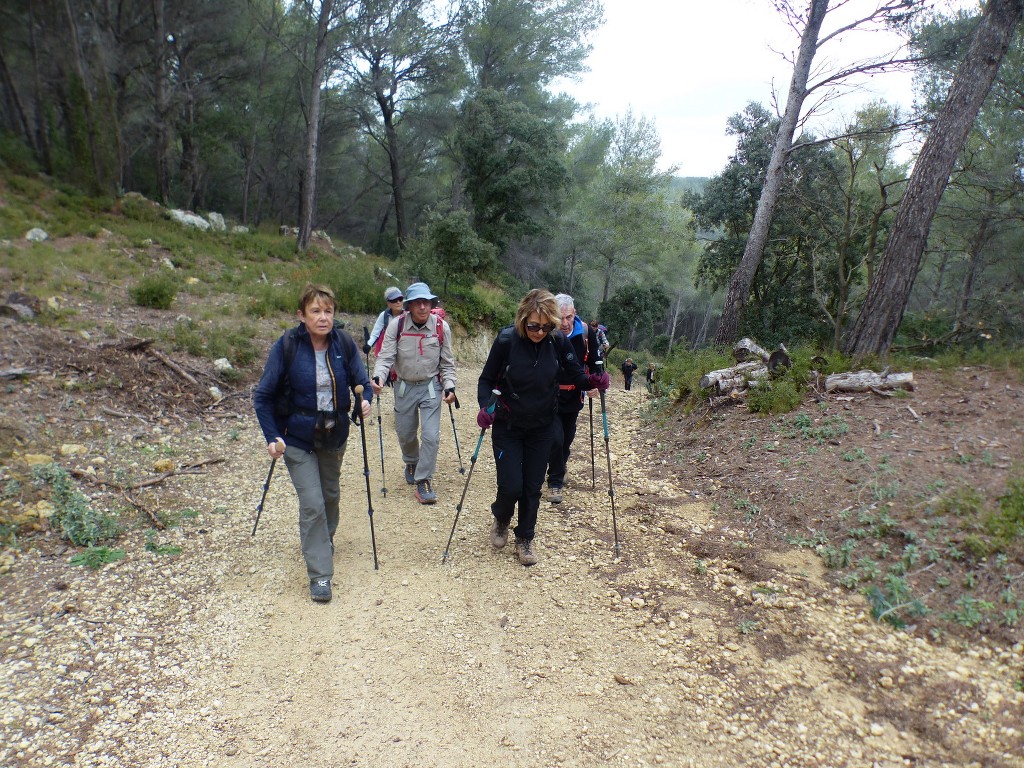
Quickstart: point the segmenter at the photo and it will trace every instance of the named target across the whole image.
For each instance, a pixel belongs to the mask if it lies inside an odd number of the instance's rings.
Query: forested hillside
[[[960,150],[933,219],[904,227],[930,233],[919,264],[887,266],[884,254],[923,139],[929,136],[980,26],[977,15],[936,16],[920,1],[876,8],[869,23],[900,27],[908,36],[919,90],[913,114],[879,101],[811,132],[800,122],[782,162],[763,250],[740,269],[780,130],[781,94],[766,93],[760,103],[738,104],[723,131],[736,139],[736,150],[722,172],[710,179],[680,178],[662,162],[659,136],[649,116],[629,113],[599,121],[555,85],[583,71],[592,38],[604,21],[598,0],[467,0],[447,6],[422,0],[355,1],[193,0],[108,4],[77,0],[57,5],[15,0],[0,8],[0,160],[11,172],[43,174],[101,200],[135,192],[171,208],[221,213],[239,225],[276,232],[285,226],[302,254],[317,230],[395,262],[395,273],[421,276],[460,302],[479,278],[518,290],[538,284],[575,295],[582,315],[602,317],[618,349],[649,351],[660,358],[713,341],[728,287],[734,285],[728,311],[741,314],[735,331],[771,345],[807,341],[826,349],[842,347],[880,274],[908,273],[904,296],[882,295],[885,312],[902,320],[893,348],[930,354],[946,345],[1017,344],[1024,335],[1021,260],[1022,51],[1017,0],[993,4],[1009,45],[992,86]],[[842,62],[806,85],[803,116],[854,83],[853,74],[884,77],[892,62]],[[811,9],[825,18],[815,44],[827,44],[832,7],[816,3],[780,2],[795,31],[809,40]],[[801,41],[765,41],[781,50]],[[5,238],[23,236],[10,221]]]

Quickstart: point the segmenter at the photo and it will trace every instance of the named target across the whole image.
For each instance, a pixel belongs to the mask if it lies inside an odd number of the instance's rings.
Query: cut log
[[[706,374],[699,380],[699,386],[703,389],[716,385],[720,381],[724,379],[733,379],[749,371],[764,367],[763,363],[759,361],[751,361],[742,363],[732,367],[713,371]]]
[[[721,394],[728,394],[736,390],[742,390],[748,386],[755,386],[758,380],[766,378],[769,374],[768,368],[762,364],[737,376],[730,378],[724,378],[717,381],[715,385],[717,391]]]
[[[767,362],[769,358],[769,353],[750,338],[746,337],[739,340],[733,348],[732,353],[734,358],[737,362],[742,363],[753,359]]]
[[[828,375],[825,380],[825,392],[837,391],[846,392],[866,392],[875,389],[886,390],[899,389],[914,390],[913,372],[880,374],[869,370]]]

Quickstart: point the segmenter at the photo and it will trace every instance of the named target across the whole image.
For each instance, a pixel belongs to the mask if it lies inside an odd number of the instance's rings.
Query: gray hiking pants
[[[333,558],[334,550],[333,539],[339,523],[340,471],[345,451],[344,443],[337,451],[322,450],[310,452],[291,446],[286,447],[284,459],[298,497],[299,507],[299,530],[301,547],[310,580],[333,578],[334,571]]]
[[[395,385],[395,429],[403,456],[403,463],[416,466],[415,481],[431,480],[435,469],[440,439],[440,408],[442,401],[440,386],[434,378],[424,382],[415,384],[400,380]]]

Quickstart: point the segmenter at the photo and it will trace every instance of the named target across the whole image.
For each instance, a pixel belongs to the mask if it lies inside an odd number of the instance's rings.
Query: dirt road
[[[540,563],[524,569],[509,548],[496,553],[488,542],[494,463],[485,440],[446,563],[440,562],[463,486],[447,411],[443,415],[436,506],[420,506],[403,479],[389,413],[383,410],[387,497],[382,496],[376,414],[366,433],[379,568],[373,567],[361,447],[351,439],[343,471],[343,510],[337,545],[333,603],[311,603],[295,525],[294,496],[285,471],[274,477],[257,536],[249,533],[268,464],[252,415],[196,433],[173,435],[183,461],[220,453],[228,458],[205,476],[174,478],[193,515],[164,539],[184,547],[178,557],[159,557],[137,546],[124,560],[88,574],[57,556],[28,555],[5,577],[0,765],[291,767],[378,766],[700,766],[1023,766],[1024,697],[1007,671],[1022,653],[980,646],[963,652],[937,647],[873,621],[859,598],[825,584],[818,557],[806,550],[757,553],[756,567],[723,556],[699,556],[710,539],[742,546],[743,532],[715,527],[710,499],[696,498],[684,475],[657,481],[646,471],[660,458],[649,450],[640,415],[646,394],[617,385],[608,394],[616,510],[623,557],[615,559],[599,407],[595,412],[596,488],[591,487],[588,413],[584,410],[564,504],[542,506],[536,542]],[[461,371],[464,408],[455,413],[466,471],[476,442],[471,372]]]

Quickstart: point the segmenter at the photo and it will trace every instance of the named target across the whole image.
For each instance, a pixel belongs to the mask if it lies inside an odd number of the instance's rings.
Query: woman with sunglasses
[[[383,340],[384,334],[391,320],[402,315],[404,308],[404,295],[397,286],[387,287],[384,296],[387,306],[379,315],[363,349],[364,354],[368,354],[372,348],[375,355],[379,355]]]
[[[479,379],[478,399],[481,409],[476,420],[482,430],[493,426],[492,444],[497,474],[497,492],[492,507],[491,543],[498,550],[507,544],[510,525],[518,504],[515,552],[522,565],[533,565],[538,561],[533,546],[537,517],[549,454],[555,437],[555,423],[559,389],[559,374],[583,390],[608,390],[609,378],[606,373],[587,374],[569,342],[558,330],[561,318],[555,297],[547,290],[533,289],[520,301],[513,326],[502,329],[493,343]],[[494,400],[493,390],[501,391]]]

